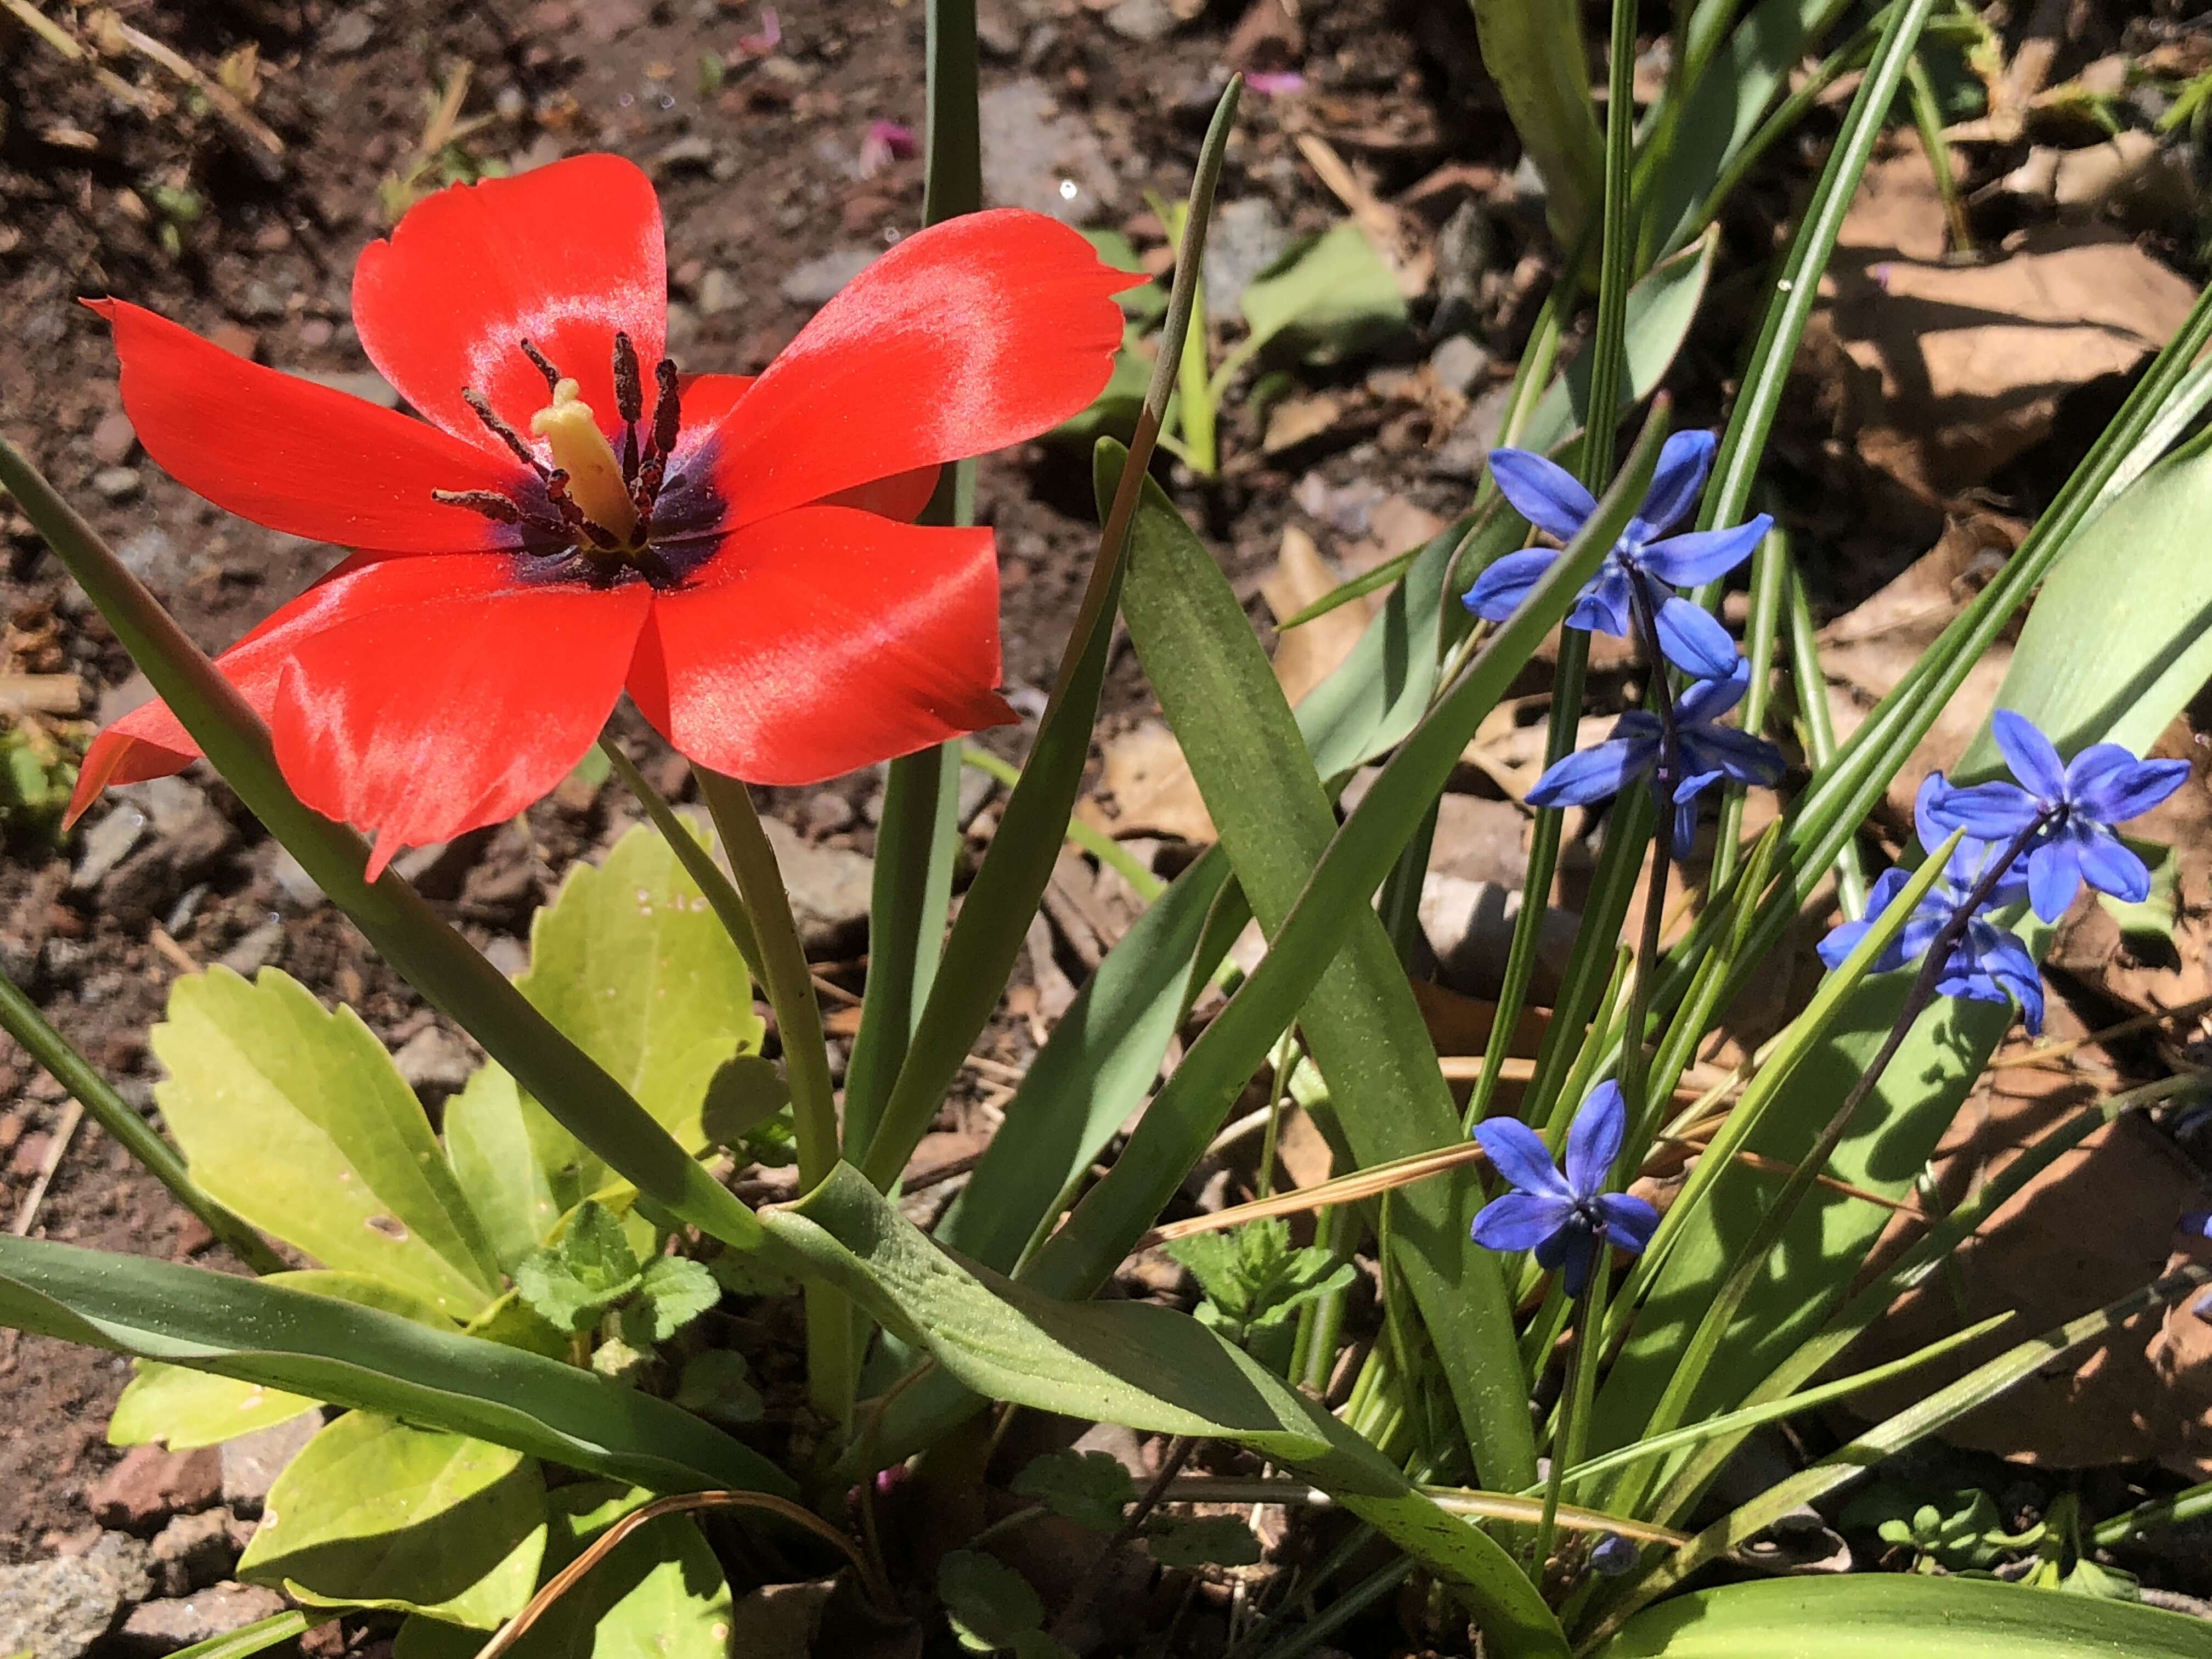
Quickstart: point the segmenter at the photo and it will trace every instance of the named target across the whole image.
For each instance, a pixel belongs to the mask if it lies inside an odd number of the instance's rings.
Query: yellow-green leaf
[[[279,970],[265,968],[253,983],[221,968],[179,979],[171,990],[167,1020],[151,1032],[151,1048],[170,1073],[155,1092],[197,1182],[221,1203],[331,1269],[363,1273],[461,1318],[485,1306],[499,1285],[492,1251],[441,1152],[421,1106],[376,1038],[349,1008],[327,1012],[309,992]]]

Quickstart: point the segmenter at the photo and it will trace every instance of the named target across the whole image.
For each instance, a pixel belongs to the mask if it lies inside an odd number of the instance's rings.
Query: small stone
[[[148,1601],[131,1609],[117,1633],[114,1644],[126,1655],[150,1658],[215,1639],[285,1611],[286,1602],[276,1591],[259,1586],[223,1583],[183,1598]]]
[[[115,549],[120,562],[142,581],[159,582],[175,570],[175,544],[167,532],[158,526],[149,526],[125,538]]]
[[[204,1510],[216,1503],[221,1489],[221,1462],[212,1447],[176,1454],[155,1444],[136,1446],[86,1494],[86,1504],[95,1519],[107,1528],[144,1530],[166,1516]]]
[[[1106,11],[1104,20],[1108,27],[1123,38],[1141,44],[1153,44],[1164,40],[1180,26],[1181,21],[1166,0],[1119,0]]]
[[[216,325],[208,332],[208,339],[221,349],[250,361],[256,356],[259,340],[258,331],[235,322],[226,321]]]
[[[176,1516],[153,1539],[151,1559],[161,1573],[164,1593],[174,1596],[185,1595],[224,1579],[234,1565],[239,1553],[231,1540],[234,1518],[227,1509],[215,1508],[193,1515]]]
[[[1084,121],[1063,111],[1048,87],[1039,80],[1026,77],[987,89],[980,98],[979,111],[986,197],[995,205],[1023,207],[1052,215],[1073,225],[1091,222],[1117,209],[1124,188],[1097,131]]]
[[[240,313],[247,318],[263,321],[280,319],[287,314],[287,303],[274,286],[264,280],[257,279],[248,282],[240,305]]]
[[[477,1061],[465,1046],[441,1025],[434,1024],[424,1027],[404,1042],[392,1057],[403,1078],[415,1089],[459,1090],[477,1068]]]
[[[500,934],[493,937],[483,947],[483,954],[488,961],[504,975],[511,978],[525,971],[529,966],[529,951],[520,940],[511,935]]]
[[[349,10],[338,16],[323,33],[322,44],[325,52],[337,57],[349,56],[362,51],[370,45],[375,35],[375,24],[365,10]]]
[[[105,1532],[85,1553],[0,1569],[0,1654],[32,1654],[37,1659],[78,1659],[112,1627],[123,1609],[151,1589],[145,1545],[128,1535]]]
[[[94,474],[92,486],[103,498],[112,501],[123,501],[137,496],[143,488],[142,476],[137,469],[125,466],[102,467]]]
[[[702,315],[717,315],[737,309],[742,302],[742,293],[735,281],[727,271],[718,267],[708,269],[700,279],[697,288],[696,306]]]
[[[654,174],[662,175],[688,170],[704,170],[711,167],[716,158],[716,149],[711,141],[701,135],[690,135],[676,140],[665,146],[650,158],[648,167]]]
[[[801,810],[801,830],[811,839],[818,840],[851,827],[855,817],[854,806],[846,796],[833,791],[820,791],[809,797]]]
[[[281,843],[272,841],[264,844],[272,850],[266,854],[269,873],[288,901],[303,909],[313,909],[327,902],[327,896],[294,854]]]
[[[1001,61],[1012,61],[1020,55],[1024,37],[1019,22],[1006,14],[1000,5],[982,0],[976,13],[977,45],[983,54]]]
[[[1510,384],[1501,384],[1487,390],[1477,398],[1441,447],[1430,456],[1429,472],[1438,477],[1469,481],[1480,478],[1491,449],[1495,446],[1512,392]]]
[[[104,466],[118,466],[129,459],[137,443],[135,428],[128,415],[120,409],[106,415],[95,427],[89,441],[89,447],[95,459]]]
[[[999,781],[989,775],[975,768],[963,766],[957,787],[956,817],[958,828],[967,830],[996,792]]]
[[[1492,362],[1492,355],[1483,345],[1463,334],[1454,334],[1441,341],[1430,355],[1430,368],[1439,386],[1451,392],[1468,396],[1487,374]]]
[[[1207,314],[1215,322],[1231,322],[1241,318],[1241,297],[1250,282],[1283,257],[1291,245],[1291,234],[1273,203],[1266,198],[1254,197],[1231,201],[1218,208],[1207,237],[1203,259]]]
[[[252,929],[217,958],[217,964],[243,977],[251,977],[274,958],[284,942],[285,927],[282,919],[272,915]]]
[[[294,371],[297,377],[387,409],[397,409],[401,400],[398,391],[373,370],[322,372]]]
[[[235,1514],[248,1517],[259,1516],[269,1491],[278,1475],[322,1426],[319,1413],[309,1412],[291,1419],[225,1441],[219,1446],[222,1499]]]
[[[128,802],[118,802],[84,833],[76,865],[71,873],[70,885],[72,890],[83,891],[94,888],[134,850],[148,825],[148,815],[140,808]]]
[[[808,956],[818,959],[839,957],[858,948],[864,938],[872,890],[873,860],[849,848],[811,843],[778,819],[763,817],[763,825],[777,858]]]
[[[860,246],[836,250],[799,264],[788,272],[778,287],[783,298],[794,304],[818,307],[826,303],[870,264],[875,257],[875,250]]]

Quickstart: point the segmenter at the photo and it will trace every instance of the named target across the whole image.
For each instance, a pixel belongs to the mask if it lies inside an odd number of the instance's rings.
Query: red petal
[[[933,464],[981,454],[1037,435],[1086,406],[1105,385],[1123,334],[1121,313],[1112,295],[1146,279],[1103,265],[1081,234],[1047,216],[1019,209],[963,215],[915,234],[886,252],[825,306],[753,386],[718,431],[715,473],[734,525],[753,523],[853,487]]]
[[[103,789],[176,774],[201,757],[198,745],[164,702],[156,698],[117,720],[97,736],[87,751],[64,819],[64,827],[75,822]],[[280,672],[303,639],[328,623],[343,595],[331,592],[332,584],[377,562],[373,555],[361,554],[343,561],[312,588],[270,616],[216,659],[216,665],[265,722],[271,717]]]
[[[507,556],[384,561],[325,587],[332,614],[295,647],[280,681],[271,723],[278,762],[300,798],[316,811],[375,834],[371,879],[402,847],[438,842],[513,816],[555,787],[587,751],[619,695],[649,605],[650,587],[638,581],[605,590],[574,582],[520,583]]]
[[[732,534],[704,570],[699,586],[656,595],[628,685],[641,710],[687,758],[754,783],[810,784],[1016,717],[994,690],[1000,668],[996,566],[989,530],[910,527],[846,507],[804,507]]]
[[[941,469],[939,465],[931,465],[845,489],[825,499],[822,505],[850,507],[910,525],[918,517],[933,496]]]
[[[588,155],[544,166],[518,176],[448,187],[425,198],[407,211],[388,240],[370,242],[356,265],[352,311],[364,350],[383,375],[431,420],[473,443],[505,454],[460,395],[465,387],[479,391],[507,421],[526,434],[530,415],[548,402],[546,383],[517,343],[527,337],[564,375],[574,377],[606,430],[618,428],[611,368],[614,332],[627,331],[644,365],[648,413],[653,367],[664,351],[666,300],[663,223],[651,183],[635,165],[612,155]]]
[[[149,455],[184,484],[214,502],[254,521],[312,539],[391,552],[469,551],[512,538],[483,515],[432,500],[433,489],[507,490],[520,471],[503,453],[497,460],[423,422],[305,380],[252,363],[134,304],[103,299],[86,302],[113,328],[125,409]]]
[[[680,403],[684,427],[693,433],[702,434],[723,420],[757,377],[703,373],[679,376]],[[679,451],[685,447],[683,438],[679,438]]]

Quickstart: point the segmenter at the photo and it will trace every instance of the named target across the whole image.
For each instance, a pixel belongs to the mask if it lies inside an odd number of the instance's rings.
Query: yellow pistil
[[[574,379],[562,379],[554,389],[551,404],[532,415],[531,433],[549,441],[554,465],[566,471],[569,495],[584,515],[626,546],[630,542],[639,518],[611,443],[598,425],[592,408],[580,399],[579,383]]]

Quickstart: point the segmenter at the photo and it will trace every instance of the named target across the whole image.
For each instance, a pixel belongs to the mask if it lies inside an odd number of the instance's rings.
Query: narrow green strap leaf
[[[482,1339],[446,1334],[380,1310],[269,1283],[41,1241],[0,1237],[0,1322],[29,1332],[258,1383],[315,1399],[466,1434],[562,1463],[668,1492],[730,1487],[793,1494],[793,1484],[775,1464],[685,1411],[574,1366]]]
[[[179,1650],[170,1659],[248,1659],[284,1642],[291,1641],[329,1619],[313,1619],[299,1610],[288,1610]]]
[[[576,1137],[654,1201],[726,1243],[745,1248],[760,1236],[752,1212],[711,1178],[614,1079],[533,1009],[497,969],[442,921],[404,880],[387,869],[374,884],[363,880],[368,848],[356,833],[312,811],[292,792],[276,764],[267,727],[138,580],[13,445],[0,438],[0,480],[89,596],[152,685],[242,800],[406,980],[477,1040]]]
[[[1589,83],[1579,6],[1518,0],[1472,0],[1484,64],[1496,84],[1516,133],[1546,185],[1552,230],[1563,248],[1573,246],[1602,192],[1602,148]]]
[[[1421,1493],[1400,1470],[1343,1425],[1194,1319],[1142,1303],[1060,1303],[987,1271],[971,1271],[932,1244],[858,1173],[844,1166],[801,1202],[763,1217],[773,1237],[976,1393],[1058,1413],[1155,1431],[1234,1439],[1295,1470],[1422,1562],[1456,1591],[1501,1653],[1547,1659],[1566,1653],[1558,1623],[1533,1586],[1498,1544]]]
[[[1241,605],[1219,567],[1157,484],[1148,480],[1131,532],[1123,608],[1138,653],[1189,763],[1238,878],[1265,932],[1277,933],[1335,830],[1335,817],[1302,735]],[[1296,1018],[1331,1092],[1334,1114],[1363,1167],[1454,1140],[1460,1121],[1398,954],[1372,908],[1351,915],[1342,941]],[[1492,1485],[1516,1486],[1534,1476],[1535,1454],[1508,1300],[1496,1257],[1468,1237],[1480,1193],[1471,1182],[1427,1182],[1399,1194],[1393,1252],[1421,1308],[1481,1474]],[[1148,1180],[1180,1181],[1188,1166],[1158,1171]]]

